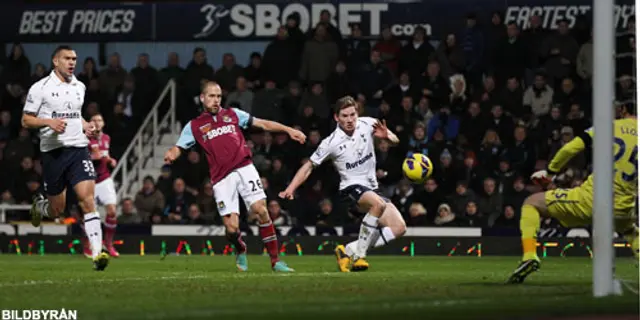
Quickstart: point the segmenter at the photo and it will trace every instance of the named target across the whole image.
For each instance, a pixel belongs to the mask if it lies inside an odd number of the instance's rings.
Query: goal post
[[[615,295],[615,290],[613,272],[614,268],[613,229],[613,131],[614,111],[613,105],[614,97],[615,69],[615,49],[614,0],[593,0],[593,23],[594,61],[592,86],[593,84],[593,117],[594,121],[593,162],[594,192],[592,245],[593,243],[593,297],[601,297]]]

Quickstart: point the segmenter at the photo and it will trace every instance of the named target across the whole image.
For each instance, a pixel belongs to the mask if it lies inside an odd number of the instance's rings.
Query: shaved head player
[[[67,187],[73,188],[79,202],[79,206],[84,216],[84,228],[88,236],[91,247],[94,269],[100,271],[105,269],[109,260],[108,254],[102,252],[102,237],[101,220],[95,206],[94,197],[96,175],[88,149],[88,137],[95,134],[94,125],[84,120],[81,115],[86,88],[74,75],[77,58],[75,51],[67,46],[60,46],[55,50],[52,60],[54,68],[50,75],[33,84],[29,90],[23,111],[22,124],[25,128],[39,129],[45,196],[40,194],[35,197],[30,212],[33,226],[39,226],[43,217],[57,218],[65,209]]]
[[[302,132],[276,122],[255,118],[240,109],[232,108],[221,108],[222,90],[216,82],[207,82],[203,86],[200,98],[205,110],[202,114],[186,124],[176,145],[165,153],[165,162],[172,163],[179,157],[183,150],[188,149],[198,143],[205,152],[210,172],[210,177],[218,210],[223,219],[227,238],[237,249],[236,262],[237,270],[244,271],[248,270],[246,247],[239,229],[239,195],[249,210],[258,217],[260,235],[271,260],[271,268],[277,272],[290,272],[294,271],[278,258],[279,249],[276,232],[266,207],[266,195],[262,186],[260,177],[253,163],[250,150],[246,145],[242,129],[254,127],[273,132],[285,132],[294,140],[302,144],[307,139]]]

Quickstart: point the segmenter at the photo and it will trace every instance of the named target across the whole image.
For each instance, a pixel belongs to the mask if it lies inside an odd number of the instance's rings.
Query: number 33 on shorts
[[[91,160],[83,160],[83,163],[84,171],[90,175],[91,176],[95,177],[95,170],[93,164]]]

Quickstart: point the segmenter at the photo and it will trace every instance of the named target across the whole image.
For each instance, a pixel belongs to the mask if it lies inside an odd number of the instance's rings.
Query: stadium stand
[[[112,155],[119,158],[169,78],[178,82],[178,118],[183,124],[198,112],[197,97],[202,79],[214,80],[221,84],[225,95],[224,105],[238,107],[260,117],[296,126],[308,135],[307,146],[291,144],[287,136],[258,132],[246,132],[267,193],[269,212],[275,224],[293,226],[292,232],[304,232],[303,225],[315,225],[331,235],[334,225],[357,231],[359,215],[349,212],[336,198],[338,177],[329,163],[315,172],[292,202],[277,198],[297,169],[335,125],[331,116],[331,104],[342,95],[354,95],[360,104],[362,114],[386,120],[390,128],[400,136],[402,144],[393,148],[383,141],[377,144],[378,177],[384,193],[396,204],[410,226],[517,227],[522,201],[538,188],[527,179],[533,171],[543,168],[559,147],[590,126],[592,110],[590,80],[592,75],[593,45],[587,30],[571,30],[563,19],[553,31],[539,27],[535,15],[526,31],[514,23],[505,25],[498,14],[489,21],[478,21],[471,15],[464,30],[451,30],[440,43],[432,42],[419,27],[411,39],[396,40],[386,28],[378,41],[361,40],[358,24],[352,24],[352,36],[336,39],[322,22],[306,36],[297,26],[284,26],[262,53],[256,51],[244,67],[228,53],[219,67],[208,63],[204,49],[194,47],[192,60],[182,69],[177,56],[171,54],[166,67],[150,66],[148,56],[140,53],[136,68],[124,70],[117,52],[109,57],[108,64],[100,69],[92,57],[81,62],[77,76],[87,87],[85,116],[100,112],[106,117],[106,132],[112,136]],[[20,118],[27,88],[48,73],[45,64],[33,65],[19,43],[15,43],[3,63],[0,79],[3,85],[0,108],[0,187],[3,204],[27,204],[40,186],[41,167],[34,133],[20,127]],[[146,177],[143,187],[130,198],[121,199],[119,223],[220,224],[202,154],[196,149],[153,176]],[[635,49],[628,44],[636,23],[629,23],[629,30],[618,35],[617,101],[635,98]],[[420,152],[429,156],[436,166],[432,177],[423,185],[412,185],[402,179],[401,163],[406,153]],[[578,184],[588,171],[589,157],[575,159],[561,181],[568,186]],[[7,212],[7,220],[26,219],[23,212]],[[256,218],[243,214],[244,231]]]

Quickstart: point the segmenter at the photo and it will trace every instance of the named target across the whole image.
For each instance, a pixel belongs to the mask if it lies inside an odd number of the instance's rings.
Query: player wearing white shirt
[[[345,97],[337,100],[334,118],[338,125],[334,132],[328,137],[323,140],[307,162],[299,169],[288,187],[278,195],[283,198],[293,199],[295,191],[309,176],[313,169],[323,163],[326,159],[331,159],[341,178],[340,187],[340,194],[343,199],[352,203],[359,211],[367,213],[362,220],[358,240],[349,243],[346,247],[339,245],[336,249],[336,254],[340,271],[345,272],[367,270],[369,265],[365,259],[369,247],[379,247],[404,234],[406,230],[406,225],[401,215],[395,206],[387,199],[377,193],[378,185],[376,174],[376,164],[374,144],[374,138],[387,139],[395,145],[400,141],[395,134],[388,130],[385,123],[369,117],[358,117],[357,102],[351,97]]]
[[[50,75],[33,84],[29,90],[23,112],[22,125],[27,128],[39,130],[41,141],[40,145],[42,160],[44,187],[46,198],[40,194],[35,197],[30,212],[33,226],[39,226],[43,217],[57,218],[64,210],[66,203],[66,189],[69,185],[75,190],[80,208],[84,215],[84,227],[91,245],[94,268],[100,271],[105,269],[110,256],[102,252],[102,231],[101,220],[95,206],[94,198],[96,174],[87,148],[89,141],[87,137],[95,134],[94,126],[82,118],[81,110],[83,105],[86,87],[73,76],[77,58],[75,51],[67,46],[60,46],[55,51],[52,58],[54,69]]]

